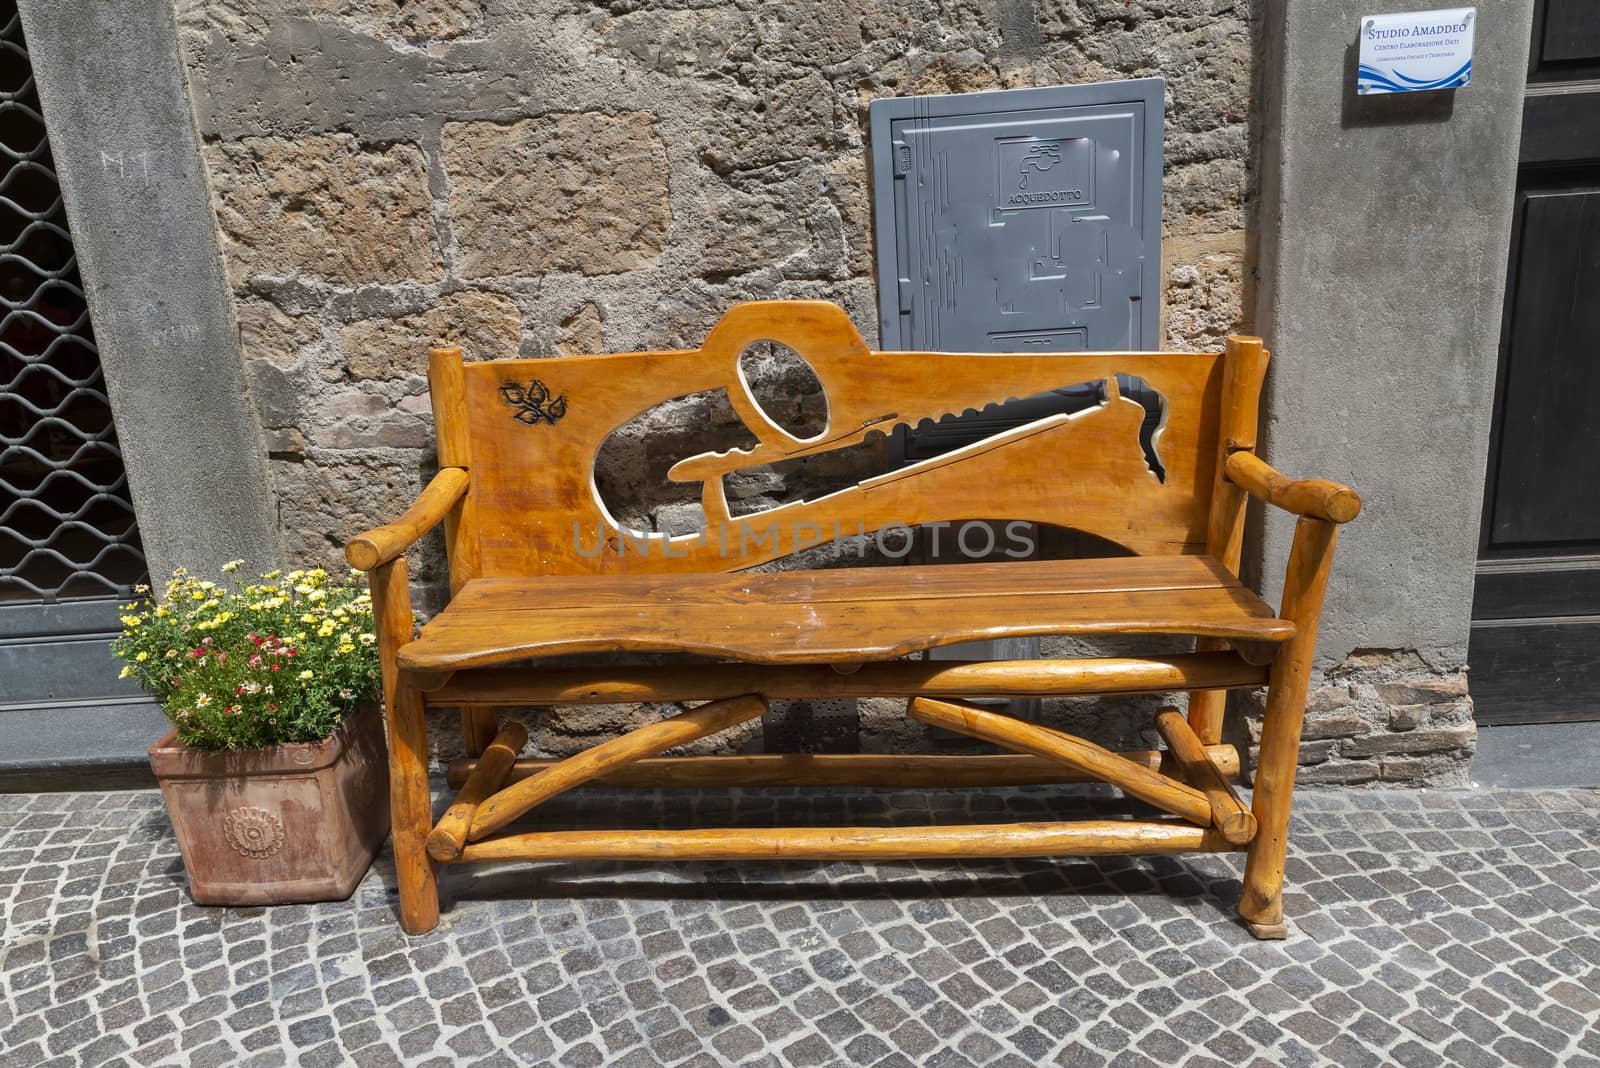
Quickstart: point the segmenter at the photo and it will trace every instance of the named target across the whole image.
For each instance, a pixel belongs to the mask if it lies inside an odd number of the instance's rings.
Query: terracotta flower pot
[[[341,900],[351,896],[389,831],[388,774],[383,718],[375,702],[358,706],[339,730],[320,742],[241,751],[196,750],[177,740],[174,729],[148,752],[179,842],[194,902],[209,905],[259,905]]]

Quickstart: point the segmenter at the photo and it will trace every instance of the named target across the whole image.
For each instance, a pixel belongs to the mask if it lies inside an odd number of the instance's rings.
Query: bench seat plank
[[[1034,635],[1175,634],[1274,644],[1289,640],[1296,630],[1210,556],[1169,556],[721,574],[649,574],[473,580],[397,656],[404,670],[456,670],[549,655],[622,651],[685,652],[774,665],[886,659],[958,641]]]

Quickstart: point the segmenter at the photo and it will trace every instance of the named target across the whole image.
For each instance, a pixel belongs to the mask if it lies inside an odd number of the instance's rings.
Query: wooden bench
[[[1360,511],[1357,494],[1330,481],[1285,479],[1255,455],[1258,401],[1268,355],[1258,338],[1230,337],[1224,352],[988,355],[871,352],[839,307],[823,302],[757,302],[734,307],[696,350],[464,363],[459,349],[432,350],[429,374],[441,470],[401,518],[349,542],[348,562],[370,573],[389,727],[394,848],[404,929],[421,934],[438,923],[437,864],[501,860],[989,857],[1248,850],[1240,912],[1258,938],[1285,935],[1281,898],[1287,829],[1306,689],[1337,527]],[[574,786],[845,785],[939,787],[1103,780],[1164,813],[1148,819],[962,826],[505,832],[538,804]],[[702,483],[705,531],[672,537],[619,529],[594,486],[596,454],[611,431],[668,399],[722,389],[758,446],[689,457],[670,470],[673,480]],[[1081,383],[1098,383],[1099,399],[818,498],[732,516],[722,477],[744,468],[861,445],[868,435]],[[760,716],[770,698],[906,697],[911,718],[993,743],[1007,752],[978,756],[787,754],[666,758],[661,753]],[[773,572],[742,571],[806,547],[813,532],[969,520],[1014,520],[1076,529],[1124,547],[1131,556]],[[1167,750],[1120,754],[968,699],[1190,691],[1187,716],[1167,708],[1155,720]],[[496,724],[495,705],[707,701],[560,761],[519,759],[526,728]],[[1106,634],[1194,635],[1193,653],[999,662],[910,659],[905,655],[970,638]],[[826,430],[801,440],[768,418],[739,369],[740,352],[760,339],[784,343],[810,363],[827,396]],[[1277,613],[1238,580],[1247,494],[1299,515]],[[1225,690],[1268,686],[1252,808],[1232,791],[1239,755],[1221,741]],[[451,602],[416,633],[403,552],[442,522],[448,548]],[[430,707],[459,707],[468,757],[450,768],[458,799],[433,823],[424,717]],[[574,654],[692,653],[715,661],[635,666],[573,666]],[[1146,408],[1121,395],[1118,375],[1161,398],[1155,464],[1139,441]]]

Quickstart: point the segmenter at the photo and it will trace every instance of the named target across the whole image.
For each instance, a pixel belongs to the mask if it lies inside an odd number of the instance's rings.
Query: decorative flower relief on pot
[[[224,834],[230,846],[241,855],[257,859],[266,859],[277,853],[283,844],[284,830],[281,820],[270,811],[254,806],[245,806],[233,810],[224,817]]]

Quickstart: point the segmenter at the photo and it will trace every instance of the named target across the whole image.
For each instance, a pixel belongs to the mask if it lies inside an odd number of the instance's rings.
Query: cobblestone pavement
[[[904,1065],[1600,1065],[1600,792],[1527,792],[1304,792],[1299,800],[1289,867],[1291,939],[1257,944],[1232,919],[1241,861],[1231,856],[1002,863],[576,865],[448,871],[445,920],[432,935],[410,940],[398,930],[386,857],[347,903],[228,911],[192,906],[159,795],[148,792],[0,796],[0,1064],[247,1064]],[[685,795],[577,793],[551,806],[549,822],[574,825],[710,820],[1051,818],[1066,804],[1057,794],[1018,789],[939,804],[918,793]]]

